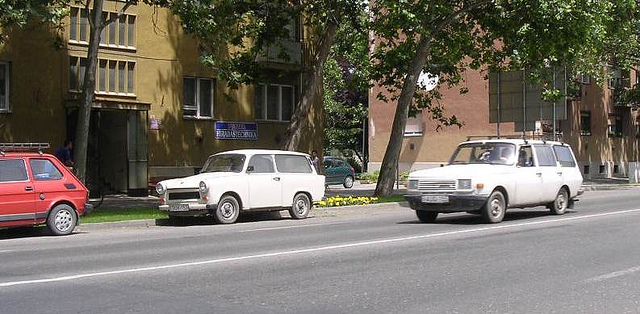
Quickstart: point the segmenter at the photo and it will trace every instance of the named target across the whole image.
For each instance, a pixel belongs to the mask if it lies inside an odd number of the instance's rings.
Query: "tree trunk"
[[[76,134],[74,146],[74,160],[76,168],[76,173],[79,179],[85,184],[86,181],[87,154],[89,135],[89,131],[91,112],[91,107],[94,97],[96,74],[96,68],[101,31],[104,27],[102,19],[103,5],[103,0],[94,0],[90,26],[90,35],[87,59],[87,65],[84,77],[84,83],[82,87],[82,93],[78,109],[78,116]]]
[[[417,80],[420,73],[426,62],[426,58],[430,52],[430,37],[426,36],[420,42],[418,48],[409,68],[407,77],[405,79],[401,93],[398,101],[388,145],[381,165],[379,177],[374,194],[376,196],[385,196],[390,195],[393,191],[393,186],[397,175],[396,170],[399,160],[408,113],[416,88]]]
[[[322,75],[323,67],[329,55],[334,40],[338,25],[334,21],[329,21],[319,43],[317,52],[313,61],[312,72],[305,86],[302,90],[303,92],[292,117],[292,119],[287,131],[287,137],[283,149],[293,151],[297,150],[302,139],[303,132],[310,124],[311,117],[310,113],[313,102],[321,91],[322,85]]]

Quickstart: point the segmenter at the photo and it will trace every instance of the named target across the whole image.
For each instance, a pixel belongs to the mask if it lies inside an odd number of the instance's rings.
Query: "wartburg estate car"
[[[162,181],[155,186],[160,199],[160,210],[167,211],[170,219],[185,216],[211,215],[218,223],[235,223],[241,211],[279,211],[287,208],[292,218],[297,219],[306,218],[314,201],[323,199],[325,182],[324,176],[318,174],[312,165],[309,155],[290,151],[266,150],[237,150],[215,154],[208,158],[199,174],[187,177]]]
[[[421,222],[433,222],[440,213],[467,212],[482,215],[486,222],[495,223],[502,221],[507,208],[520,208],[544,205],[549,208],[552,214],[561,215],[573,205],[576,197],[582,193],[581,186],[583,179],[570,146],[564,143],[553,141],[515,139],[490,139],[462,142],[457,148],[446,166],[412,172],[409,176],[406,198]]]
[[[51,233],[58,235],[64,235],[72,233],[78,222],[78,217],[90,210],[91,206],[88,202],[88,190],[55,156],[43,153],[42,150],[48,148],[49,144],[30,143],[10,144],[0,143],[0,228],[46,224]]]

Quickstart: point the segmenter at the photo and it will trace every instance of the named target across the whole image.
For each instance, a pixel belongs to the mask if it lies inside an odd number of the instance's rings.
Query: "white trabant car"
[[[573,153],[569,145],[561,142],[517,139],[492,139],[462,142],[457,148],[446,166],[412,172],[409,176],[406,199],[421,222],[433,222],[440,213],[465,212],[481,214],[486,222],[495,223],[502,221],[507,208],[522,208],[543,205],[548,207],[553,214],[561,215],[572,206],[577,196],[582,194],[581,185],[583,179]]]
[[[212,155],[208,158],[199,174],[187,177],[162,181],[157,184],[156,190],[160,198],[160,210],[167,211],[171,220],[181,216],[211,215],[220,223],[234,223],[241,211],[276,211],[288,209],[293,219],[306,218],[314,201],[320,201],[324,196],[325,177],[317,173],[312,165],[309,155],[296,152],[272,150],[235,150]]]

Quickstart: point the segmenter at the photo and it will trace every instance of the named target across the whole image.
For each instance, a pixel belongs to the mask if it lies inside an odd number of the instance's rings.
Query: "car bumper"
[[[168,204],[159,205],[159,210],[164,211],[174,216],[195,216],[208,214],[212,214],[217,208],[217,204],[211,204],[189,203],[173,203],[170,205],[187,205],[187,210],[181,209],[176,211],[176,207],[171,206]]]
[[[466,212],[479,210],[486,202],[489,196],[483,195],[448,195],[448,201],[440,203],[423,202],[423,195],[415,194],[417,195],[405,195],[405,199],[409,202],[410,207],[415,210],[429,211],[445,213],[460,212]]]

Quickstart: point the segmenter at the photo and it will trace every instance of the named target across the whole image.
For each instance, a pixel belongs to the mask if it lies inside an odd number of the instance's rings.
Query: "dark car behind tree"
[[[342,184],[346,188],[351,188],[354,182],[355,174],[354,168],[345,161],[339,158],[331,156],[325,156],[323,160],[323,164],[325,169],[325,179],[327,185],[336,184]]]

